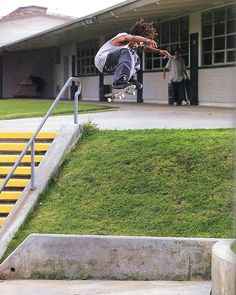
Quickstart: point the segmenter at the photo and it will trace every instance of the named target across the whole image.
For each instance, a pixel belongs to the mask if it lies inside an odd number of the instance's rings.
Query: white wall
[[[143,98],[144,102],[166,103],[167,105],[168,101],[168,85],[169,81],[168,76],[168,72],[165,81],[163,78],[163,72],[155,72],[153,73],[144,73],[143,76]]]
[[[86,77],[82,77],[80,78],[82,86],[82,99],[85,100],[92,100],[99,101],[99,76],[88,76]]]
[[[222,68],[199,69],[199,105],[226,106],[230,107],[235,104],[236,86],[235,87],[236,67],[224,67]],[[163,72],[143,73],[143,80],[144,84],[143,93],[143,99],[147,104],[148,102],[153,103],[168,104],[168,84],[170,83],[169,78],[169,72],[166,73],[166,80],[163,79]],[[81,80],[83,89],[82,94],[83,99],[95,100],[99,100],[99,76],[94,77],[82,77]],[[104,84],[112,84],[112,75],[105,75],[104,80]],[[129,96],[123,101],[136,101],[136,96]]]
[[[199,69],[199,105],[212,105],[231,106],[235,106],[236,90],[235,82],[236,72],[236,67],[221,67],[223,68]]]

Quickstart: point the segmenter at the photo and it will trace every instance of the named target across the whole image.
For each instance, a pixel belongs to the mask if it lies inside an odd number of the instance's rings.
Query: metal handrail
[[[13,166],[4,180],[3,183],[0,188],[0,193],[3,191],[10,178],[11,178],[16,168],[17,168],[25,154],[26,154],[30,146],[31,146],[31,185],[30,189],[33,190],[36,188],[35,185],[35,177],[34,173],[35,163],[34,158],[35,154],[34,147],[35,139],[38,134],[47,120],[52,111],[56,105],[60,100],[67,87],[69,86],[71,82],[77,82],[78,84],[78,89],[74,95],[74,124],[78,124],[78,99],[81,92],[81,83],[78,77],[70,77],[64,85],[63,87],[52,104],[43,118],[41,122],[34,133],[29,140],[24,149],[19,156],[17,160]]]

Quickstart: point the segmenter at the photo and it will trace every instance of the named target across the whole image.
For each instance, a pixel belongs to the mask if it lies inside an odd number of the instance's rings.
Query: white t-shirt
[[[171,57],[165,67],[166,68],[170,70],[170,80],[173,82],[181,82],[184,78],[184,72],[186,69],[184,59],[181,57],[180,57],[177,59],[176,57]]]
[[[119,33],[119,34],[115,36],[115,37],[108,41],[100,48],[95,57],[95,60],[94,60],[96,68],[101,72],[103,72],[103,70],[107,57],[107,56],[110,52],[115,51],[118,49],[124,48],[128,48],[129,44],[124,45],[120,46],[115,46],[110,43],[111,41],[120,36],[125,35],[129,35],[126,33]]]

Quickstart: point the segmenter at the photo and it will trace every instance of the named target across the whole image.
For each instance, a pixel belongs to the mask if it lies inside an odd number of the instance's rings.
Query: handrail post
[[[31,144],[31,184],[30,188],[31,190],[35,190],[36,186],[35,188],[35,141],[33,140]]]
[[[80,91],[80,87],[77,88],[79,89],[75,92],[74,97],[74,124],[78,124],[78,99],[81,89]]]

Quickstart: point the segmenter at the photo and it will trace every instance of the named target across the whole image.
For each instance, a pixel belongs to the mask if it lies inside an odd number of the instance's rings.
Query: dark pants
[[[140,66],[140,61],[138,56],[136,52],[127,48],[122,48],[108,54],[104,68],[104,72],[113,73],[114,71],[114,81],[116,81],[122,78],[122,76],[126,76],[128,80],[134,75],[139,68]]]
[[[186,100],[185,89],[185,83],[183,79],[181,82],[175,82],[171,81],[172,91],[172,96],[173,102],[177,103],[177,104],[181,105],[182,101],[185,100]]]

